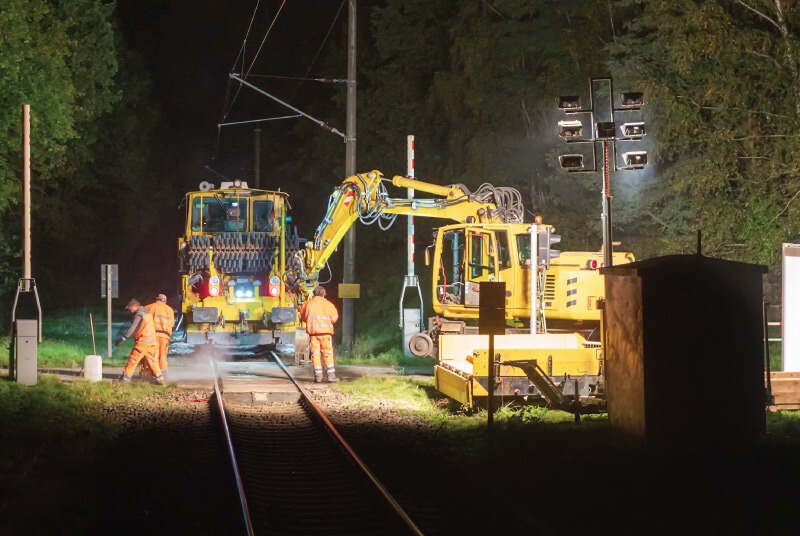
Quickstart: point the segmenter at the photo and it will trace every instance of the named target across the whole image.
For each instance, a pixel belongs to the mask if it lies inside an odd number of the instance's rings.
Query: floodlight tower
[[[596,144],[602,142],[603,156],[603,180],[602,223],[604,262],[605,266],[613,266],[613,251],[610,182],[611,163],[610,146],[613,147],[613,171],[635,170],[642,169],[647,163],[647,153],[643,151],[629,151],[621,154],[624,165],[618,165],[617,142],[626,142],[641,141],[645,134],[645,122],[625,122],[619,125],[619,137],[617,133],[617,124],[614,113],[631,112],[640,112],[643,101],[641,92],[619,93],[620,107],[614,107],[614,98],[613,83],[611,77],[591,77],[589,86],[590,108],[582,109],[579,96],[560,96],[558,103],[559,109],[571,116],[583,114],[590,116],[590,137],[583,137],[583,122],[578,119],[563,120],[558,122],[559,134],[569,144],[592,144],[593,168],[584,167],[584,154],[566,154],[559,157],[560,166],[570,173],[592,173],[598,171]],[[606,121],[596,121],[595,115],[597,111],[594,88],[596,83],[606,83],[608,88],[609,108],[605,117]]]

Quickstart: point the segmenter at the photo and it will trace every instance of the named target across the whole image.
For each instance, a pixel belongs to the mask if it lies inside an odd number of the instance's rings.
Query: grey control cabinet
[[[25,385],[32,386],[37,385],[37,360],[38,338],[38,320],[23,319],[16,319],[16,339],[15,344],[16,354],[14,374],[17,382]]]

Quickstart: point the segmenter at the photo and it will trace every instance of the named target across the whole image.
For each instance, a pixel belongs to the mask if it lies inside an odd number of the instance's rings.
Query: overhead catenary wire
[[[325,129],[346,139],[345,134],[323,121],[317,119],[303,112],[297,108],[274,96],[260,88],[246,81],[242,78],[235,74],[230,74],[230,78],[238,81],[243,85],[247,86],[288,108],[298,113],[316,123]]]
[[[247,78],[266,78],[279,79],[290,80],[309,81],[313,81],[325,83],[344,83],[355,82],[347,79],[329,78],[293,77],[295,76],[268,75],[262,74],[249,74]]]
[[[244,70],[246,48],[247,40],[260,5],[260,0],[257,0],[244,38],[239,52],[230,71],[235,71],[238,63],[241,57],[242,63],[242,70]],[[236,95],[229,105],[230,90],[231,84],[230,79],[227,82],[226,92],[220,122],[224,122],[231,109],[241,87],[238,88]]]
[[[286,2],[286,0],[283,0],[267,30],[261,42],[257,51],[247,70],[245,76],[249,75],[249,74],[253,67],[272,29]]]
[[[305,76],[308,76],[315,63],[319,56],[340,14],[344,5],[347,0],[343,0],[336,14],[333,19],[329,28],[318,50],[306,71]]]
[[[244,42],[241,54],[242,58],[243,79],[247,77],[252,69],[272,29],[287,0],[283,0],[267,30],[246,72],[244,72],[244,48],[245,44]],[[241,84],[231,100],[230,104],[225,107],[223,116],[220,122],[224,122],[231,110],[241,90]],[[235,70],[235,63],[234,67],[231,71]],[[237,64],[238,62],[238,55],[237,57]],[[253,16],[255,16],[255,10]],[[256,7],[257,10],[258,5]]]
[[[246,44],[257,12],[260,4],[260,0],[257,0],[244,38],[238,55],[231,70],[234,70],[240,58],[242,59],[242,68],[244,68],[246,48]]]
[[[237,125],[244,124],[261,122],[278,120],[295,118],[302,117],[300,114],[291,115],[275,117],[259,119],[234,122],[222,123],[217,124],[217,127]]]
[[[331,78],[309,78],[308,75],[316,62],[333,29],[338,18],[347,0],[342,1],[320,46],[306,71],[306,77],[294,77],[271,75],[251,75],[252,70],[264,45],[285,5],[287,0],[282,1],[248,67],[245,70],[246,60],[246,49],[247,41],[252,29],[261,1],[257,0],[242,45],[230,73],[234,73],[241,58],[241,73],[240,82],[251,76],[290,79],[299,80],[301,85],[304,81],[315,81],[325,83],[355,83],[351,80]],[[231,98],[231,88],[233,76],[229,76],[227,83],[222,113],[217,128],[217,136],[212,160],[216,160],[216,155],[219,148],[221,133],[220,126],[225,124],[241,91],[242,84],[241,82]],[[264,92],[265,95],[311,119],[327,130],[340,135],[346,140],[348,139],[336,129],[323,122],[316,120],[283,102]]]

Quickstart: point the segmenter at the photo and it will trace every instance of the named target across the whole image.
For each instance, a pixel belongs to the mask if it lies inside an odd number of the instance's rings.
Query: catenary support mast
[[[356,14],[357,0],[348,0],[348,47],[346,111],[347,115],[345,145],[346,143],[346,177],[353,176],[356,172]],[[351,227],[344,239],[344,254],[345,260],[343,278],[343,283],[352,285],[355,281],[356,227]],[[343,303],[342,328],[342,345],[346,351],[352,349],[355,333],[354,309],[355,303],[353,298],[344,298]]]

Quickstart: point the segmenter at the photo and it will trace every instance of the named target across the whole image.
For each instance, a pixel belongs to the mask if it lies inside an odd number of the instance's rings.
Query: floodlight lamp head
[[[208,191],[214,189],[214,185],[208,181],[204,181],[199,184],[199,187],[200,191]]]
[[[560,96],[558,100],[558,105],[559,109],[566,111],[576,111],[580,109],[580,100],[579,96]]]
[[[580,120],[563,120],[558,122],[559,132],[559,136],[563,138],[580,138],[582,135],[582,124]]]
[[[628,92],[626,93],[621,93],[620,96],[621,105],[626,108],[637,108],[643,105],[643,94],[640,92]]]
[[[646,151],[630,151],[623,154],[622,156],[625,163],[628,166],[639,169],[647,164],[647,155]]]
[[[634,122],[632,123],[625,123],[621,126],[621,130],[623,137],[632,138],[639,138],[644,136],[646,132],[645,125],[643,122]]]
[[[583,169],[583,155],[579,154],[568,154],[559,156],[559,161],[562,168],[566,170],[571,171]]]

